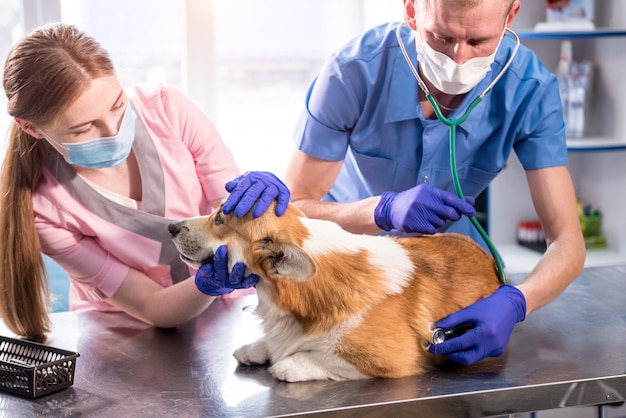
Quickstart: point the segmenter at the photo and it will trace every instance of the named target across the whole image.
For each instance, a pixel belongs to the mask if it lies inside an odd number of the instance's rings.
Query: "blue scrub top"
[[[328,60],[308,90],[305,107],[294,133],[297,148],[307,154],[325,160],[345,162],[336,181],[324,201],[352,202],[387,191],[402,191],[424,182],[454,192],[449,160],[449,128],[437,120],[426,120],[419,104],[418,84],[403,56],[396,37],[398,22],[375,27],[349,43]],[[565,165],[567,161],[564,123],[556,78],[527,47],[521,46],[512,64],[494,88],[472,112],[468,119],[457,128],[457,162],[460,182],[465,195],[477,196],[504,167],[513,148],[526,170]],[[467,94],[460,107],[448,116],[452,119],[459,118],[472,100],[485,89],[506,63],[516,43],[510,33],[502,41],[491,70],[483,81]],[[406,25],[401,32],[406,49],[415,64],[417,58],[414,33]]]

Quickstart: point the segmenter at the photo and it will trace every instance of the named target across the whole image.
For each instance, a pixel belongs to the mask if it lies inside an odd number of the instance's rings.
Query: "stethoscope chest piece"
[[[432,343],[435,344],[439,344],[444,342],[447,338],[444,330],[440,328],[436,328],[433,332],[432,337]]]
[[[432,331],[432,344],[440,344],[450,339],[458,337],[471,330],[475,327],[473,323],[464,323],[450,329],[436,328]]]

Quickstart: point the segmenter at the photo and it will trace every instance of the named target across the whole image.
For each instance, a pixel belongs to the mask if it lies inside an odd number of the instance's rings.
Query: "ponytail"
[[[35,341],[43,341],[50,328],[50,322],[48,313],[50,301],[46,270],[41,253],[40,241],[36,230],[33,211],[32,194],[40,179],[44,163],[50,148],[45,141],[35,139],[13,123],[10,135],[9,147],[3,163],[0,181],[0,228],[3,232],[3,237],[0,241],[0,314],[10,330],[16,334]]]

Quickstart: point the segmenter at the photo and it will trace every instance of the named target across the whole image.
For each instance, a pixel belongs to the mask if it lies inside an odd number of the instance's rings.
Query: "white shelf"
[[[583,38],[615,37],[619,37],[626,36],[626,29],[618,28],[597,28],[590,30],[579,30],[563,28],[562,30],[539,30],[529,29],[517,31],[518,36],[522,39],[561,39],[566,38],[570,39]]]
[[[613,138],[597,137],[586,137],[582,138],[567,138],[567,147],[569,152],[586,152],[601,151],[622,150],[626,150],[626,140],[618,140]]]
[[[503,260],[507,274],[528,273],[533,269],[541,257],[542,253],[514,244],[496,245],[496,248],[500,254]],[[620,264],[626,262],[626,255],[610,249],[588,249],[584,267],[587,267]]]

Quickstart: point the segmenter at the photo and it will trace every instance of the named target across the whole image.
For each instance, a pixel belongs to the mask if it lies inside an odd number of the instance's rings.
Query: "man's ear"
[[[32,125],[32,123],[24,119],[19,118],[15,118],[15,121],[20,128],[25,132],[35,138],[39,139],[43,139],[43,134],[36,128]]]
[[[275,237],[268,236],[260,240],[253,242],[252,247],[253,257],[256,263],[262,270],[264,275],[270,279],[296,281],[305,281],[311,278],[316,272],[316,267],[311,258],[303,249],[296,245],[286,241],[280,240]]]
[[[417,29],[415,21],[416,18],[415,3],[416,0],[404,0],[405,18],[409,27],[413,30],[416,31]]]
[[[511,10],[507,16],[505,24],[506,24],[506,27],[510,28],[515,18],[519,11],[521,6],[519,1],[517,0],[512,4]]]

